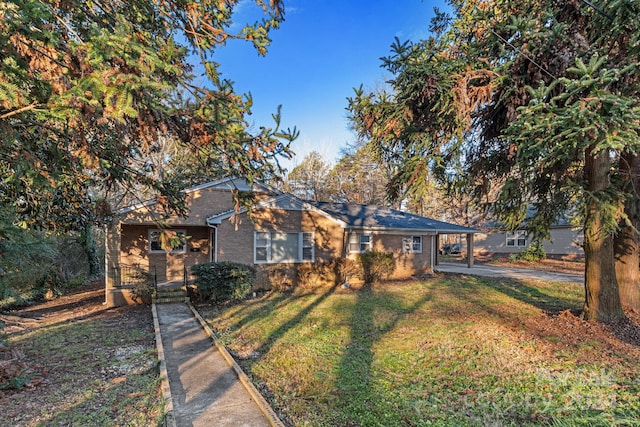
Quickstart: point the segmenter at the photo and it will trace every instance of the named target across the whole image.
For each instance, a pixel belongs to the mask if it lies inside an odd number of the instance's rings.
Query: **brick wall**
[[[237,225],[227,220],[218,226],[218,261],[233,261],[248,264],[253,264],[254,256],[254,231],[314,232],[315,261],[328,261],[333,258],[341,256],[343,249],[343,229],[334,221],[314,212],[304,211],[264,210],[255,210],[250,219],[247,214],[241,214]]]
[[[391,278],[407,278],[416,275],[424,274],[433,272],[432,259],[432,239],[435,237],[428,235],[422,235],[422,251],[419,253],[403,253],[403,238],[409,234],[388,234],[371,232],[372,248],[375,250],[393,253],[396,267],[395,271]],[[354,260],[358,260],[358,253],[349,253],[348,257]]]
[[[178,226],[174,228],[184,230],[188,238],[186,252],[150,253],[148,237],[150,230],[156,230],[157,226],[121,224],[121,240],[120,263],[127,266],[138,265],[142,270],[151,271],[154,267],[159,282],[170,280],[183,280],[183,268],[196,264],[209,262],[209,227]]]

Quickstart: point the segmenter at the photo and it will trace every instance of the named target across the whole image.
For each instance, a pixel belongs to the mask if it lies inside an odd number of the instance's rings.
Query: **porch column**
[[[440,235],[436,233],[435,238],[435,242],[433,250],[434,252],[434,266],[440,265],[439,264],[439,255],[440,239]]]
[[[468,268],[472,268],[474,264],[473,245],[473,233],[468,233],[467,236],[467,263]]]
[[[121,278],[120,273],[121,228],[120,224],[108,225],[105,230],[105,304],[109,307],[124,305],[119,297],[122,292],[119,288]]]
[[[120,266],[119,258],[120,254],[121,238],[120,233],[120,224],[113,225],[107,226],[105,234],[105,284],[107,289],[116,287],[120,285],[119,280],[119,272],[118,270]]]

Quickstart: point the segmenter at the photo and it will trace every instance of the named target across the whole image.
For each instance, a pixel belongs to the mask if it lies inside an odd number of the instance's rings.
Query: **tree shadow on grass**
[[[156,391],[158,386],[156,381],[151,382],[138,378],[138,375],[132,374],[122,377],[122,381],[107,383],[98,388],[95,383],[89,384],[81,392],[85,395],[76,404],[63,410],[46,414],[45,425],[87,425],[101,426],[116,425],[118,420],[127,423],[160,427],[165,425],[160,403]]]
[[[572,303],[569,299],[554,297],[544,293],[534,286],[528,285],[518,281],[502,280],[488,281],[482,282],[486,285],[506,295],[518,300],[536,307],[543,311],[550,316],[556,316],[563,312],[570,311],[573,316],[580,319],[582,312],[582,302],[578,305]],[[640,320],[637,316],[635,319],[631,318],[625,318],[613,323],[603,324],[610,334],[622,342],[638,347],[640,347]]]
[[[556,315],[564,311],[569,310],[575,315],[579,315],[581,309],[569,298],[556,297],[548,294],[542,291],[538,288],[518,280],[494,279],[479,279],[480,283],[501,293],[517,300],[535,307],[550,315]],[[566,284],[566,286],[577,286],[572,284]]]
[[[419,299],[409,306],[403,306],[402,302],[393,298],[392,294],[374,290],[370,285],[366,285],[357,292],[357,299],[353,307],[350,323],[351,327],[349,340],[337,371],[336,387],[339,395],[338,400],[346,419],[336,421],[350,425],[385,425],[399,420],[385,420],[384,416],[389,414],[388,411],[380,411],[379,406],[388,404],[388,399],[372,385],[373,377],[372,368],[375,361],[374,345],[396,326],[405,316],[417,310],[426,302],[432,299],[433,288],[429,288]],[[391,316],[391,320],[381,325],[378,316],[383,314]],[[384,304],[378,303],[384,299]]]
[[[571,310],[574,314],[579,313],[580,309],[570,298],[555,297],[543,292],[539,289],[533,286],[526,285],[521,282],[498,281],[491,284],[493,288],[502,292],[507,295],[534,306],[548,314],[554,315],[566,310]]]
[[[264,317],[265,313],[269,313],[284,305],[289,304],[292,300],[292,296],[285,293],[279,293],[276,297],[270,298],[266,303],[259,300],[251,301],[251,305],[244,302],[244,305],[239,309],[235,311],[235,315],[237,316],[241,313],[250,309],[253,310],[245,316],[239,316],[242,319],[233,325],[234,330],[240,329],[243,326],[251,323]],[[215,318],[220,312],[219,308],[215,306],[208,306],[204,305],[197,307],[200,312],[205,314],[204,318]]]
[[[284,323],[269,335],[269,336],[262,345],[256,350],[261,356],[268,353],[272,346],[291,329],[301,322],[305,318],[307,317],[310,312],[324,301],[331,295],[334,293],[338,286],[337,283],[329,288],[323,293],[301,310],[293,317]],[[287,304],[293,302],[290,295]],[[254,362],[260,359],[255,359],[252,363],[256,363]]]

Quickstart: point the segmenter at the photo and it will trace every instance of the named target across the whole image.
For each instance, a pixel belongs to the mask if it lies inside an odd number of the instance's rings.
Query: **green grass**
[[[107,426],[152,426],[162,424],[163,406],[159,390],[159,380],[152,319],[149,307],[124,307],[116,309],[93,308],[85,313],[81,311],[69,318],[60,317],[50,321],[45,320],[24,330],[7,334],[8,345],[24,353],[23,361],[27,364],[34,381],[33,386],[17,390],[5,391],[4,397],[0,392],[0,398],[3,402],[0,412],[0,425],[36,426],[40,425]]]
[[[640,425],[640,368],[637,361],[640,352],[637,346],[619,344],[617,353],[612,351],[610,342],[597,337],[573,338],[584,330],[552,327],[568,316],[554,316],[565,309],[577,311],[582,303],[582,288],[574,285],[541,282],[521,283],[503,280],[457,277],[447,277],[417,282],[386,283],[359,290],[334,288],[308,293],[282,294],[274,293],[263,298],[220,309],[201,307],[202,312],[227,346],[258,385],[267,391],[274,407],[288,424],[298,426],[549,425]],[[587,332],[588,327],[569,317]]]

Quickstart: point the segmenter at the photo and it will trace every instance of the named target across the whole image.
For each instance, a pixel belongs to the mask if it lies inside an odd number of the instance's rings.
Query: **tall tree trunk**
[[[618,286],[616,279],[613,245],[613,237],[607,231],[599,207],[598,201],[591,198],[588,202],[585,220],[585,240],[584,245],[586,266],[585,271],[585,301],[583,314],[586,319],[607,322],[618,320],[625,317],[620,301]],[[609,175],[610,165],[609,154],[607,150],[602,150],[594,153],[595,143],[587,151],[585,157],[585,173],[587,181],[587,189],[589,193],[595,193],[605,190],[609,184]]]
[[[622,306],[640,311],[640,238],[638,231],[640,224],[640,199],[638,194],[640,183],[640,156],[626,152],[621,156],[619,171],[624,183],[623,189],[628,195],[625,201],[624,211],[630,222],[622,222],[619,230],[614,239],[614,245],[616,276],[618,282],[620,298]]]
[[[87,223],[82,233],[81,239],[80,239],[86,255],[89,268],[89,278],[94,278],[99,277],[102,273],[102,264],[98,254],[98,250],[95,239],[93,224]]]

